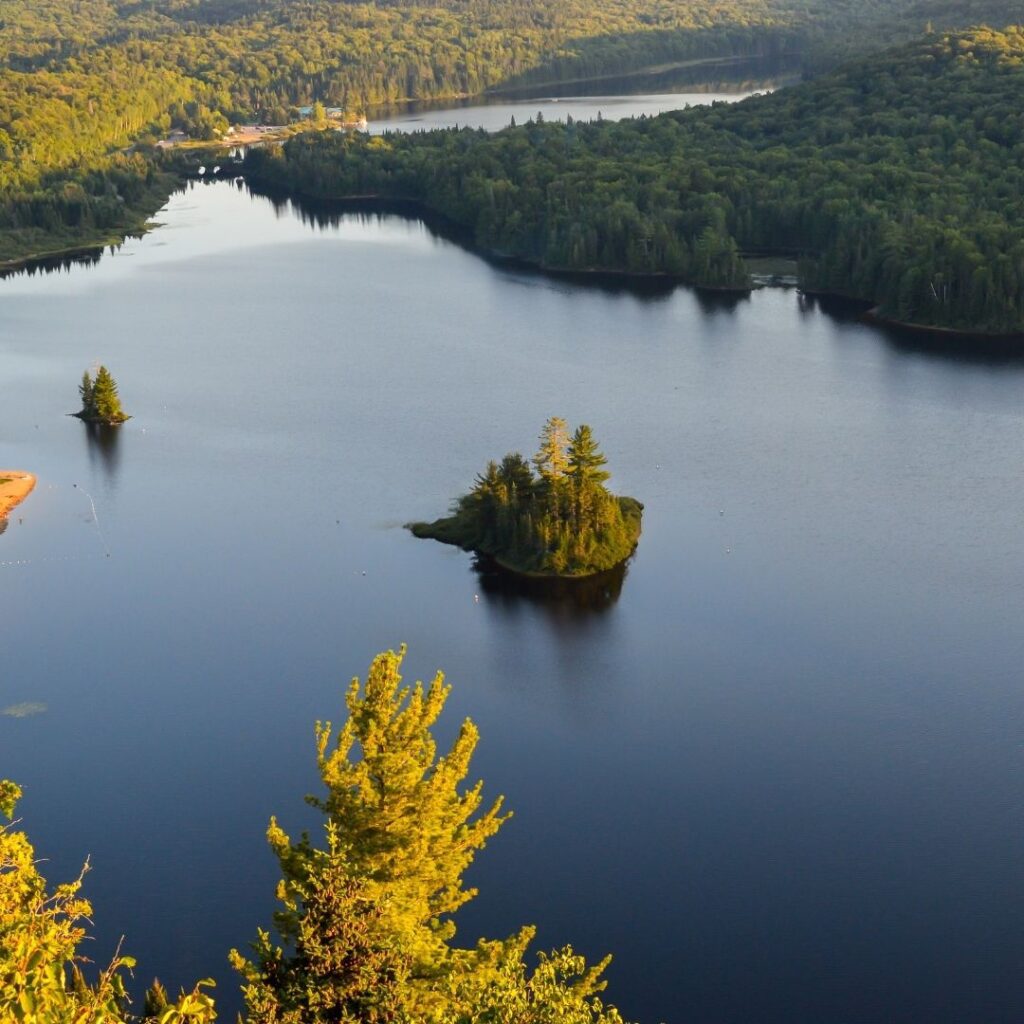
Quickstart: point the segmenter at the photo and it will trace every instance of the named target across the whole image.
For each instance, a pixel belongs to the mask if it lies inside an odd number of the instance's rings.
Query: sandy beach
[[[10,470],[0,469],[0,518],[4,517],[23,500],[27,497],[37,483],[34,475],[18,470]]]

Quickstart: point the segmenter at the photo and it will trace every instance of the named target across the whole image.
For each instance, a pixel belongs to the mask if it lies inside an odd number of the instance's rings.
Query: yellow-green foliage
[[[624,562],[632,553],[640,536],[642,505],[634,499],[612,495],[603,485],[610,475],[604,469],[606,462],[588,425],[582,424],[570,438],[565,420],[552,416],[543,427],[539,450],[532,461],[539,474],[535,477],[529,463],[518,453],[507,454],[500,464],[491,461],[470,492],[456,500],[452,515],[430,523],[416,523],[409,525],[414,535],[453,544],[494,557],[508,569],[540,575],[584,576],[606,571]]]
[[[591,967],[569,947],[543,955],[531,971],[525,957],[535,931],[528,926],[506,940],[482,940],[472,950],[455,947],[451,914],[476,894],[462,883],[474,855],[508,818],[497,799],[484,810],[480,783],[463,787],[478,735],[467,719],[447,754],[439,756],[431,733],[450,691],[439,672],[429,686],[403,687],[399,672],[405,648],[376,656],[364,685],[354,679],[347,696],[348,720],[339,732],[317,723],[318,766],[328,792],[312,802],[326,814],[324,847],[315,847],[306,834],[295,844],[272,819],[267,835],[283,871],[276,893],[283,907],[274,917],[281,945],[260,929],[251,961],[232,950],[231,961],[242,975],[249,1024],[623,1024],[619,1013],[600,1002],[606,960]],[[0,1023],[40,1024],[212,1024],[216,1016],[205,980],[172,1004],[158,982],[148,991],[142,1017],[128,1011],[125,978],[135,961],[118,953],[91,984],[84,978],[79,950],[92,909],[81,893],[82,877],[48,892],[26,835],[13,824],[0,828]],[[12,782],[0,781],[0,813],[10,819],[22,792]]]
[[[448,753],[439,757],[431,731],[450,692],[439,673],[428,686],[403,687],[400,672],[405,649],[378,654],[363,685],[355,678],[347,694],[348,721],[336,735],[329,724],[316,726],[318,761],[327,796],[309,800],[326,814],[326,846],[318,849],[306,835],[295,844],[273,819],[267,836],[283,870],[277,894],[284,908],[275,919],[284,946],[275,945],[266,931],[259,932],[252,961],[233,950],[232,961],[243,975],[249,1024],[319,1024],[323,1022],[422,1022],[426,1024],[621,1024],[619,1014],[598,1001],[606,961],[591,968],[568,947],[543,957],[532,972],[524,960],[534,929],[526,928],[506,940],[482,941],[472,950],[452,946],[455,928],[449,916],[476,893],[463,885],[463,875],[476,853],[504,822],[500,798],[484,810],[480,783],[462,788],[478,738],[475,726],[467,719]]]
[[[751,282],[740,253],[773,251],[798,256],[802,287],[866,300],[894,319],[946,328],[1024,334],[1024,227],[1019,208],[1024,189],[1024,28],[934,35],[770,95],[613,123],[529,123],[493,134],[453,130],[392,136],[389,149],[371,149],[359,136],[297,136],[278,151],[248,157],[251,181],[279,192],[289,188],[311,197],[356,194],[411,200],[470,231],[477,245],[554,268],[676,275],[695,285],[748,289]]]
[[[136,964],[132,958],[117,954],[91,985],[85,981],[81,968],[86,959],[77,951],[87,932],[83,926],[92,915],[91,905],[80,893],[87,863],[78,878],[49,891],[37,869],[34,850],[27,837],[14,823],[0,827],[0,1021],[40,1024],[118,1024],[127,1020],[124,974]],[[215,1019],[212,1000],[198,987],[161,1013],[158,1024],[208,1024]],[[0,780],[0,813],[11,819],[22,790],[9,780]]]

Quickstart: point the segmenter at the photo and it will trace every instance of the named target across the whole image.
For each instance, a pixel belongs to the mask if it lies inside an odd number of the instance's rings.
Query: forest
[[[1024,121],[1019,100],[1024,91],[1024,29],[932,33],[922,41],[856,61],[802,84],[735,104],[718,104],[623,122],[545,123],[540,119],[493,134],[460,129],[380,137],[299,135],[277,150],[247,153],[246,173],[257,186],[326,199],[354,195],[411,200],[469,231],[478,247],[554,269],[672,275],[698,286],[732,289],[750,288],[744,253],[783,253],[798,258],[801,287],[863,300],[891,320],[973,332],[1024,333]]]
[[[551,416],[541,433],[539,450],[530,464],[520,453],[509,453],[499,463],[490,461],[470,492],[455,501],[451,515],[430,523],[410,524],[414,536],[438,540],[489,556],[505,568],[525,574],[582,577],[613,569],[632,555],[641,531],[642,505],[633,498],[612,496],[604,485],[609,478],[606,461],[589,426],[582,423],[570,437],[565,419]]]
[[[317,722],[316,757],[324,792],[308,800],[325,815],[321,844],[304,835],[294,842],[272,818],[266,840],[280,867],[275,933],[260,928],[247,954],[233,949],[228,957],[240,976],[248,1024],[624,1024],[617,1010],[602,1003],[603,972],[610,958],[590,965],[569,946],[526,958],[536,930],[527,926],[505,939],[481,940],[471,949],[456,946],[453,915],[477,894],[462,879],[477,854],[509,818],[499,798],[485,805],[481,782],[465,784],[479,732],[465,719],[448,751],[440,758],[432,731],[451,691],[440,672],[429,684],[403,685],[400,673],[405,647],[376,656],[364,681],[354,678],[345,696],[347,719],[339,730]],[[212,1024],[218,1014],[208,979],[176,995],[154,980],[141,1006],[131,1006],[127,983],[137,961],[119,950],[99,969],[86,955],[92,906],[82,891],[88,863],[79,877],[51,888],[42,876],[32,843],[14,814],[23,792],[12,780],[0,781],[0,859],[0,1020],[38,1024]]]
[[[7,0],[0,15],[0,262],[116,241],[141,228],[175,185],[148,147],[173,125],[200,139],[213,139],[232,122],[282,123],[296,119],[298,108],[317,101],[355,111],[379,102],[472,95],[512,85],[621,73],[644,66],[714,57],[786,55],[798,66],[820,71],[846,53],[870,50],[889,40],[914,37],[930,23],[938,30],[981,21],[1004,24],[1015,16],[1009,0],[871,0],[714,0],[710,2],[645,0],[566,0],[440,0],[428,6],[408,2],[344,3],[339,0],[154,0],[143,5],[127,0]]]

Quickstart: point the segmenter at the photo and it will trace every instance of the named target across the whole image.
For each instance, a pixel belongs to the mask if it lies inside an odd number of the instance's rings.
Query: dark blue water
[[[272,812],[292,831],[315,823],[301,797],[316,786],[313,721],[343,716],[343,689],[378,650],[408,641],[407,678],[445,669],[454,690],[440,730],[447,740],[469,714],[483,733],[474,771],[517,812],[471,870],[482,896],[458,915],[464,942],[538,922],[541,948],[571,942],[592,957],[614,952],[608,996],[629,1018],[649,1022],[1017,1022],[1024,995],[1022,800],[1024,549],[1024,359],[959,349],[936,352],[772,289],[731,304],[680,289],[638,296],[491,266],[410,221],[347,216],[322,229],[225,183],[178,194],[160,216],[165,226],[91,267],[0,283],[0,365],[4,379],[0,464],[35,471],[40,483],[0,539],[1,705],[45,703],[43,714],[0,718],[0,773],[24,784],[23,818],[54,881],[72,875],[89,854],[99,961],[122,933],[145,981],[155,973],[173,987],[213,973],[229,1020],[239,1002],[225,954],[271,920],[275,866],[262,835]],[[494,588],[460,551],[411,538],[399,524],[440,514],[490,457],[532,445],[550,414],[591,423],[614,469],[613,487],[646,503],[644,536],[619,590],[551,599]],[[102,359],[114,372],[133,420],[112,438],[93,437],[70,412],[82,370]]]

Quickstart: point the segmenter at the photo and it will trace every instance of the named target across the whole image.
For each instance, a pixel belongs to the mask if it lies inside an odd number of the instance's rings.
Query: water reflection
[[[528,73],[522,82],[506,84],[490,93],[460,101],[414,101],[397,104],[384,104],[370,108],[367,115],[370,121],[415,113],[499,104],[530,99],[628,96],[655,93],[740,93],[775,89],[800,79],[800,60],[792,53],[765,57],[733,57],[716,61],[670,64],[620,75],[531,84],[528,79],[537,77],[537,72]]]
[[[312,228],[322,231],[338,229],[346,221],[366,226],[382,226],[393,220],[422,224],[434,239],[456,245],[498,269],[545,280],[560,280],[581,288],[588,288],[611,294],[626,294],[645,299],[662,300],[670,297],[680,284],[680,280],[670,275],[633,275],[610,272],[542,269],[527,261],[482,250],[475,244],[472,232],[411,200],[364,198],[345,200],[314,200],[269,193],[249,184],[249,192],[253,197],[270,202],[279,217],[293,215]],[[716,309],[731,308],[746,295],[709,292],[708,302]]]
[[[750,291],[730,291],[701,288],[694,288],[693,290],[698,306],[704,314],[729,313],[734,313],[741,303],[747,302],[750,297]]]
[[[90,465],[103,471],[107,483],[112,487],[116,482],[121,460],[120,441],[120,428],[97,423],[83,423]]]
[[[930,357],[934,359],[968,364],[1000,366],[1012,365],[1024,367],[1024,336],[972,334],[894,324],[868,316],[869,303],[835,296],[806,294],[801,292],[798,297],[799,309],[803,315],[825,314],[838,323],[863,323],[872,326],[892,350],[902,354]]]
[[[30,276],[67,272],[79,267],[88,267],[98,264],[103,254],[102,247],[52,256],[28,259],[21,263],[0,268],[0,280],[20,276]],[[114,252],[115,246],[110,246],[110,251]]]
[[[527,605],[541,609],[553,623],[559,626],[577,625],[590,622],[608,613],[620,598],[623,584],[628,572],[628,562],[606,572],[581,579],[527,577],[505,571],[490,558],[477,555],[473,561],[473,570],[477,573],[484,598],[491,607],[504,612],[516,612]]]

